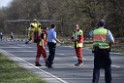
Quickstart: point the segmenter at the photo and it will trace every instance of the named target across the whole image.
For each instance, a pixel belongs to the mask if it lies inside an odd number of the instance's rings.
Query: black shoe
[[[34,66],[43,66],[41,64],[37,64]]]
[[[82,65],[82,62],[79,62],[74,65],[76,66],[80,66],[81,63]]]
[[[46,65],[48,69],[49,68],[54,68],[50,65]]]
[[[28,44],[28,42],[25,42],[25,44]]]
[[[46,66],[49,68],[53,69],[53,67],[51,66]]]

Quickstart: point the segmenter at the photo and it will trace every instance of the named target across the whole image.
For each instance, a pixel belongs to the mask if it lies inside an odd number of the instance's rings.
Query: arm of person
[[[61,43],[61,41],[57,38],[54,39],[59,43]]]
[[[108,30],[107,38],[110,44],[112,44],[116,41],[115,40],[111,32],[109,31]]]
[[[42,41],[42,45],[44,49],[46,48],[44,43],[44,39],[40,40]]]
[[[90,31],[89,34],[90,37],[93,37],[93,31]]]
[[[60,41],[56,36],[56,32],[54,32],[53,35],[54,39],[59,43],[62,43]]]

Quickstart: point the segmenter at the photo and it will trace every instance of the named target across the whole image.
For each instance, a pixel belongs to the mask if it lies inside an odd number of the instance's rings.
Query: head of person
[[[99,20],[99,21],[97,25],[99,27],[104,27],[105,25],[105,21],[106,20],[103,19]]]
[[[38,22],[38,20],[37,19],[33,19],[33,22]]]
[[[54,29],[55,27],[54,23],[53,25],[52,23],[51,28]]]
[[[74,30],[76,31],[80,29],[78,24],[75,24]]]

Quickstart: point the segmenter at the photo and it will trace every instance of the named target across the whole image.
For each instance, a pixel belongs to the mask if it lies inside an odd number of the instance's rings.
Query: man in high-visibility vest
[[[42,31],[41,29],[41,25],[39,21],[36,19],[34,19],[32,23],[30,24],[34,26],[33,34],[32,35],[32,39],[33,43],[38,43],[40,40],[40,36],[39,36]]]
[[[78,61],[75,65],[75,66],[79,66],[83,61],[82,57],[83,58],[82,50],[83,44],[83,31],[80,29],[78,24],[76,24],[74,29],[75,29],[73,33],[72,40],[73,42],[74,40],[74,44],[76,55],[78,59]]]
[[[39,36],[38,36],[41,31],[41,26],[40,28],[41,24],[37,21],[39,20],[35,19],[30,23],[30,27],[28,29],[28,41],[25,42],[25,44],[26,44],[30,43],[28,42],[32,40],[33,43],[37,43],[38,40],[39,42]]]
[[[94,30],[89,33],[90,36],[93,37],[93,45],[94,61],[94,65],[93,74],[93,78],[92,83],[98,83],[100,74],[100,70],[102,67],[105,71],[105,83],[111,83],[111,77],[112,79],[111,74],[111,60],[109,54],[110,56],[109,51],[110,53],[111,44],[114,43],[114,38],[111,32],[110,31],[110,30],[104,28],[105,21],[103,19],[99,21],[98,26],[100,28],[98,28]]]

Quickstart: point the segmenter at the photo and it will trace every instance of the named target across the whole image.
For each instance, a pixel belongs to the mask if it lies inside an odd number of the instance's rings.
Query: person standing
[[[47,45],[47,31],[48,31],[47,27],[45,27],[42,29],[42,33],[44,33],[44,44],[46,48]]]
[[[78,65],[82,64],[83,60],[83,56],[82,51],[83,53],[82,49],[83,45],[83,31],[80,29],[78,24],[76,24],[74,30],[73,35],[71,39],[72,39],[73,42],[74,40],[74,45],[76,54],[78,61],[75,65],[76,66],[80,66]]]
[[[0,37],[1,41],[3,38],[3,34],[4,33],[0,32]]]
[[[45,64],[46,66],[47,57],[46,52],[45,45],[44,41],[45,43],[44,38],[47,38],[45,36],[46,34],[42,32],[41,32],[40,36],[40,40],[37,44],[37,53],[35,63],[36,66],[41,66],[40,61],[41,54],[42,54],[44,59]]]
[[[56,42],[62,43],[57,39],[57,35],[55,29],[56,28],[54,24],[53,25],[52,23],[51,28],[48,32],[48,43],[49,55],[47,59],[47,64],[45,65],[49,68],[52,68],[53,62],[55,56]]]
[[[93,37],[93,45],[94,61],[94,65],[93,74],[93,78],[92,83],[98,83],[100,74],[100,70],[102,67],[105,71],[105,83],[111,83],[112,78],[111,73],[111,62],[110,55],[109,53],[111,48],[111,44],[114,43],[114,38],[110,30],[109,30],[105,28],[104,27],[105,23],[104,19],[101,19],[98,24],[98,26],[97,24],[98,28],[94,30],[89,33],[90,36]]]
[[[40,22],[36,19],[32,19],[34,20],[30,23],[30,27],[28,29],[28,41],[25,42],[25,44],[26,44],[30,43],[28,42],[32,40],[33,43],[36,43],[40,41],[39,35],[40,35],[41,30],[41,26]]]
[[[11,41],[12,40],[14,39],[14,35],[12,31],[10,34]]]
[[[28,41],[25,42],[25,44],[28,44],[32,39],[33,32],[34,30],[34,25],[33,27],[32,23],[28,29]]]

